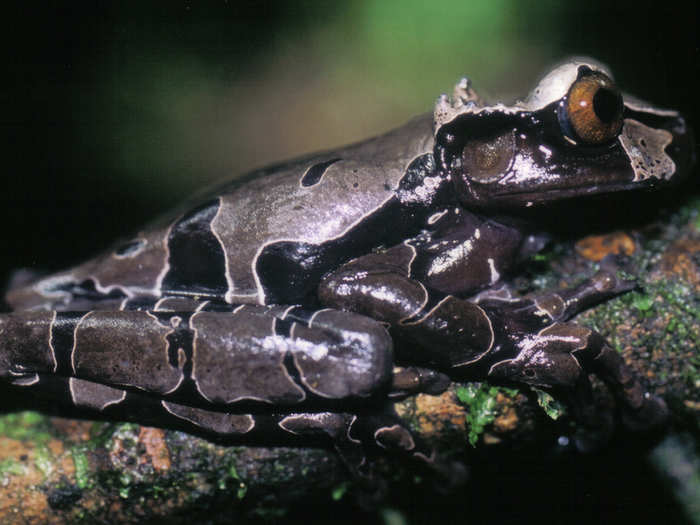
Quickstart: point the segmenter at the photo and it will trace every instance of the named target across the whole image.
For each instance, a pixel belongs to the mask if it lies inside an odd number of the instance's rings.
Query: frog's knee
[[[297,325],[291,335],[293,340],[292,353],[295,367],[299,373],[299,379],[308,390],[321,397],[330,399],[367,398],[390,385],[393,362],[393,342],[383,324],[361,315],[333,310],[320,310],[310,320],[308,326]]]
[[[51,335],[51,326],[53,322],[53,312],[39,311],[35,312],[12,313],[0,315],[0,379],[17,385],[30,385],[39,380],[36,373],[52,371],[56,365],[55,355],[50,345]]]

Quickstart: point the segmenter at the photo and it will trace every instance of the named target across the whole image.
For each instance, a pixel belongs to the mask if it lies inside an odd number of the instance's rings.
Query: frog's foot
[[[670,413],[664,400],[645,389],[639,378],[624,362],[620,355],[603,341],[600,350],[594,361],[597,373],[606,383],[610,387],[616,398],[623,400],[620,406],[622,424],[627,429],[634,432],[654,430],[662,427],[669,421]],[[596,334],[601,340],[603,338]]]
[[[581,407],[581,400],[570,400],[569,406],[574,407],[573,412],[573,416],[577,423],[576,427],[571,438],[574,445],[577,451],[586,453],[595,451],[600,449],[610,442],[615,431],[615,418],[613,412],[607,409],[601,409],[593,402],[582,410]]]
[[[645,400],[641,407],[635,410],[629,409],[623,409],[622,414],[622,423],[626,429],[633,432],[646,431],[652,431],[663,428],[668,422],[670,418],[670,412],[667,405],[663,399],[648,392],[644,393]]]
[[[646,434],[653,435],[658,431],[662,431],[668,422],[670,413],[665,402],[661,398],[647,392],[643,404],[637,409],[633,409],[629,405],[621,404],[619,412],[619,420],[623,430],[635,434]],[[575,419],[580,422],[580,427],[575,431],[574,440],[577,449],[582,452],[587,452],[596,450],[608,443],[612,437],[615,429],[615,420],[611,411],[597,408],[595,404],[591,404],[586,411],[585,416],[581,410],[574,410]]]
[[[467,472],[463,464],[453,461],[449,461],[439,455],[418,436],[411,432],[399,418],[390,412],[372,414],[363,414],[354,417],[346,433],[347,439],[335,439],[335,446],[343,460],[355,476],[364,484],[370,486],[373,482],[371,475],[372,462],[363,456],[358,464],[360,446],[364,452],[387,452],[398,460],[408,461],[411,467],[426,474],[442,492],[450,492],[463,485],[467,479]]]
[[[600,270],[616,276],[623,282],[627,282],[632,285],[637,285],[636,275],[637,271],[632,258],[626,255],[618,254],[607,254],[600,262],[599,265]]]
[[[490,378],[527,384],[550,391],[561,392],[572,407],[574,415],[594,437],[593,441],[605,441],[611,432],[605,416],[596,411],[588,380],[588,374],[594,374],[603,380],[615,398],[623,427],[635,431],[645,431],[661,427],[668,418],[668,409],[663,401],[646,390],[643,386],[641,380],[626,364],[620,355],[611,348],[600,334],[573,323],[554,323],[534,333],[522,334],[517,338],[510,335],[510,350],[501,350],[502,359],[493,363],[489,371]]]

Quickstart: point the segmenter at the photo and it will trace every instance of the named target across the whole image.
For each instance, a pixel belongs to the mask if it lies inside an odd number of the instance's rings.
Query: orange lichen
[[[575,246],[576,250],[579,254],[587,259],[594,261],[600,261],[608,255],[613,254],[617,254],[632,255],[636,249],[636,245],[634,239],[626,233],[621,231],[618,231],[603,235],[594,235],[586,237],[578,241]]]
[[[446,426],[449,425],[463,429],[465,428],[465,410],[463,406],[458,403],[454,393],[447,391],[438,396],[434,396],[425,394],[419,394],[415,400],[419,425],[421,434],[428,437],[440,434],[444,431]]]
[[[161,472],[169,470],[171,466],[169,450],[165,441],[165,435],[163,430],[150,427],[141,427],[139,434],[139,440],[145,445],[146,453],[152,465],[155,470]]]
[[[74,469],[71,461],[63,461],[70,457],[59,440],[50,440],[46,445],[49,455],[55,459],[51,462],[55,465],[49,473],[43,471],[38,467],[37,447],[29,442],[3,437],[0,441],[0,446],[4,463],[12,462],[13,468],[6,470],[2,477],[2,498],[0,498],[0,523],[19,523],[26,524],[65,523],[62,519],[57,517],[49,506],[45,490],[46,484],[71,477]]]
[[[50,420],[52,426],[62,435],[69,436],[72,441],[88,441],[90,438],[90,434],[93,424],[92,422],[80,420],[75,420],[59,417],[52,417]]]
[[[493,423],[494,430],[498,433],[506,433],[516,429],[519,419],[511,398],[499,393],[496,398],[498,404],[500,408],[499,413]]]
[[[673,275],[681,278],[696,287],[700,287],[700,269],[693,259],[693,255],[700,251],[700,241],[692,239],[680,239],[672,244],[663,254],[660,266],[661,271],[666,275]]]

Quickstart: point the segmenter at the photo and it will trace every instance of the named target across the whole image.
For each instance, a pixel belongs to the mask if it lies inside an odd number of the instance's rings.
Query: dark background
[[[1,224],[0,275],[4,279],[14,267],[57,270],[94,253],[206,183],[282,158],[355,140],[389,129],[417,113],[430,110],[438,93],[449,91],[460,75],[469,74],[478,90],[508,96],[523,96],[547,65],[571,54],[592,55],[611,66],[620,87],[656,104],[681,110],[692,124],[697,122],[698,41],[696,5],[667,2],[532,2],[500,1],[426,3],[417,1],[305,2],[261,1],[191,3],[173,2],[66,2],[62,4],[4,3],[0,15],[2,78],[0,85]],[[683,522],[669,489],[633,457],[619,463],[603,456],[592,461],[541,465],[536,458],[498,468],[469,501],[471,507],[442,518],[447,520],[481,516],[490,521],[540,519],[552,523],[593,519]],[[409,523],[430,519],[431,514],[417,510]]]
[[[0,144],[3,184],[0,193],[0,213],[5,239],[0,255],[0,275],[21,266],[55,270],[90,255],[211,180],[232,175],[275,160],[363,138],[388,129],[421,112],[429,111],[438,93],[450,91],[457,78],[468,73],[478,90],[505,96],[523,96],[546,67],[570,54],[589,54],[610,65],[621,87],[657,104],[679,109],[695,121],[698,65],[696,7],[647,2],[528,2],[504,1],[425,3],[417,1],[316,2],[250,1],[237,2],[67,2],[51,7],[33,2],[3,4],[0,31],[3,71],[0,86]]]

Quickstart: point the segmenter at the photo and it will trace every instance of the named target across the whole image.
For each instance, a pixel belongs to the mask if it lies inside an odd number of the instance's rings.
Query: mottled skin
[[[580,286],[525,299],[511,297],[501,279],[544,244],[536,226],[513,218],[523,209],[574,196],[653,187],[681,178],[693,156],[684,120],[673,111],[660,110],[618,92],[603,65],[580,58],[561,65],[544,78],[525,101],[510,106],[484,104],[465,80],[458,84],[453,98],[439,98],[434,115],[423,116],[388,134],[351,146],[265,169],[225,185],[104,254],[75,268],[11,289],[5,298],[12,311],[0,316],[0,379],[41,392],[78,407],[154,425],[181,427],[250,444],[288,441],[307,443],[330,437],[351,466],[362,464],[366,447],[387,447],[425,459],[430,455],[385,408],[391,394],[442,391],[451,377],[537,385],[569,401],[584,424],[594,424],[587,375],[594,372],[612,388],[627,426],[645,428],[662,423],[667,412],[663,401],[646,393],[642,384],[599,334],[567,321],[584,308],[631,288],[609,266]]]

